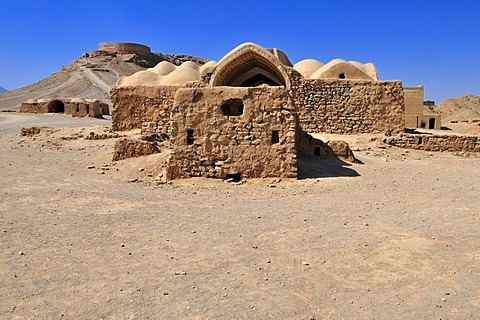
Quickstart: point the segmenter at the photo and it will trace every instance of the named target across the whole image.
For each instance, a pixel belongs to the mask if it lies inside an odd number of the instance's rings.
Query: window
[[[271,142],[272,144],[276,144],[279,143],[279,131],[277,130],[273,130],[272,133]]]
[[[240,99],[229,99],[221,105],[221,109],[223,114],[226,116],[239,116],[243,114],[244,108],[243,101]]]
[[[422,137],[418,137],[417,144],[422,144],[423,140],[423,138]]]
[[[226,174],[226,180],[230,182],[240,182],[241,180],[241,174],[239,173],[236,173],[232,174]]]
[[[339,79],[345,79],[345,73],[340,73],[339,75]]]
[[[193,135],[194,133],[194,131],[192,130],[187,130],[187,145],[193,145],[194,141],[195,140]]]

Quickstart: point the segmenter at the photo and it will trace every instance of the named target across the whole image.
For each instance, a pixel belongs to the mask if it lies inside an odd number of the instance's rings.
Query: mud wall
[[[431,135],[409,134],[404,133],[397,136],[385,139],[385,143],[399,147],[429,151],[463,151],[480,152],[480,138],[476,136],[448,135]]]
[[[189,88],[179,89],[176,94],[172,121],[173,147],[167,173],[169,179],[177,178],[202,177],[226,178],[230,175],[252,178],[257,177],[297,177],[295,138],[295,111],[293,103],[284,89],[274,87],[260,88],[216,87],[214,88]],[[224,106],[234,105],[230,110]]]
[[[301,126],[308,132],[323,133],[351,134],[364,133],[386,133],[403,131],[405,121],[404,116],[404,99],[401,81],[386,81],[380,82],[376,81],[354,80],[320,79],[315,80],[305,79],[295,79],[292,83],[292,88],[290,92],[296,104]]]
[[[165,133],[170,135],[170,125],[172,109],[175,93],[179,87],[170,86],[172,87],[163,86],[161,87],[115,87],[111,89],[112,112],[113,130],[121,131],[135,129],[142,129],[142,134],[157,133]]]

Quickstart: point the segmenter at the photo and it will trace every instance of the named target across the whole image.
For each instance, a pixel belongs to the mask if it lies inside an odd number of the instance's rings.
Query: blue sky
[[[0,85],[10,90],[30,84],[48,76],[81,55],[97,48],[98,43],[104,41],[135,42],[149,45],[154,52],[188,54],[217,60],[242,42],[254,42],[266,47],[276,47],[285,52],[293,63],[308,58],[314,58],[325,63],[335,58],[375,63],[381,80],[401,79],[405,86],[425,85],[425,98],[438,102],[449,97],[457,97],[467,93],[480,94],[480,0],[436,1],[359,0],[275,1],[248,0],[238,1],[114,1],[0,0]]]

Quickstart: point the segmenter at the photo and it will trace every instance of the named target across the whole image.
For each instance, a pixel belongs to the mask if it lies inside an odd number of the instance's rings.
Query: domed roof
[[[184,62],[183,64],[178,67],[166,61],[162,61],[153,68],[137,72],[130,76],[120,78],[117,82],[116,86],[146,86],[169,85],[183,85],[187,82],[201,80],[200,67],[195,63],[191,61]]]
[[[350,79],[373,80],[377,80],[372,77],[356,66],[356,65],[344,60],[340,59],[336,59],[331,61],[313,73],[308,79],[323,79],[327,78],[334,79]]]
[[[301,74],[302,74],[304,78],[308,78],[316,71],[324,65],[323,63],[317,60],[313,59],[306,59],[297,63],[293,66],[295,70],[296,70]]]
[[[188,66],[183,67],[179,66],[176,70],[165,76],[160,80],[160,84],[165,85],[184,85],[186,82],[200,80],[201,76],[200,72],[196,69]]]
[[[148,70],[145,70],[134,73],[133,75],[126,77],[121,77],[117,82],[117,86],[141,86],[143,85],[147,86],[151,86],[160,84],[161,76],[154,72]]]
[[[208,61],[208,62],[201,66],[199,70],[202,75],[205,74],[213,72],[217,64],[217,62],[215,61]]]
[[[177,67],[173,64],[167,61],[163,61],[159,63],[154,67],[147,70],[150,71],[157,73],[159,75],[163,76],[168,74],[175,70]]]

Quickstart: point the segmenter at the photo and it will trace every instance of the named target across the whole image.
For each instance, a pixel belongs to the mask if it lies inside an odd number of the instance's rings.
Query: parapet
[[[103,51],[121,54],[142,54],[147,55],[151,54],[150,47],[140,44],[135,43],[113,42],[101,42],[98,47],[98,51]]]

